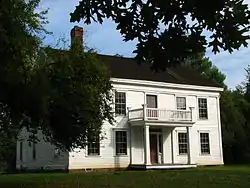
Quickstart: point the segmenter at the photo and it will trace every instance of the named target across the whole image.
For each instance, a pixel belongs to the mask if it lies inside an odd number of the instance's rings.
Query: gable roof
[[[146,64],[139,64],[132,58],[127,58],[115,56],[103,55],[99,55],[102,60],[106,63],[111,73],[111,77],[116,78],[128,79],[141,80],[154,81],[170,83],[178,84],[195,85],[199,86],[222,87],[221,85],[201,75],[196,71],[186,68],[182,66],[177,66],[169,68],[165,71],[160,71],[155,73],[150,69],[150,65]]]

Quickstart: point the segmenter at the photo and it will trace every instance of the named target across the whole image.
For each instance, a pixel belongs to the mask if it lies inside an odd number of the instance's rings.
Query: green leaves
[[[106,66],[100,61],[95,53],[83,52],[79,54],[79,47],[72,47],[71,51],[47,50],[48,55],[51,59],[51,62],[47,72],[49,83],[47,106],[46,111],[48,115],[43,118],[47,121],[42,128],[44,133],[50,141],[68,150],[75,148],[83,148],[87,143],[87,138],[92,139],[95,135],[100,133],[102,124],[106,120],[112,123],[113,118],[110,105],[111,101],[111,96],[110,92],[111,88],[110,78]]]
[[[137,49],[135,51],[138,62],[146,61],[154,64],[152,66],[153,70],[163,69],[176,63],[180,63],[188,56],[203,52],[207,47],[211,47],[213,52],[217,53],[223,50],[229,51],[230,53],[234,50],[238,49],[242,46],[246,47],[249,37],[248,33],[250,24],[250,12],[247,5],[243,3],[243,0],[218,0],[212,4],[210,1],[190,0],[182,0],[178,1],[170,0],[148,0],[144,1],[114,0],[81,0],[73,13],[70,14],[71,18],[71,22],[79,21],[83,19],[85,23],[89,24],[93,21],[102,23],[104,18],[110,18],[117,24],[117,28],[126,41],[138,39]],[[205,36],[204,31],[209,31],[210,40]]]

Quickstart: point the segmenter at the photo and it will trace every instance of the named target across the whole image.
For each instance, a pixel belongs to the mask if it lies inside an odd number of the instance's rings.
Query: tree
[[[152,64],[152,68],[156,69],[163,69],[174,64],[182,62],[185,58],[205,51],[205,47],[212,47],[213,52],[217,54],[221,50],[225,50],[230,52],[243,46],[247,46],[248,33],[250,24],[250,12],[248,9],[248,5],[241,0],[218,0],[212,3],[210,1],[190,0],[132,0],[80,0],[79,4],[71,15],[71,22],[79,21],[83,19],[85,24],[89,24],[93,21],[100,23],[106,18],[112,19],[117,25],[117,30],[119,30],[125,41],[138,39],[138,43],[135,51],[137,60],[140,62],[146,61]],[[208,41],[204,32],[208,30],[209,39]]]
[[[100,134],[103,121],[106,120],[112,123],[113,119],[112,111],[110,105],[112,101],[110,76],[106,66],[93,52],[86,52],[84,53],[79,44],[74,44],[70,51],[47,49],[48,61],[47,71],[49,87],[49,93],[47,99],[48,114],[45,118],[46,122],[42,128],[43,131],[47,138],[55,144],[68,150],[76,148],[84,148],[87,143],[93,141],[96,136]]]

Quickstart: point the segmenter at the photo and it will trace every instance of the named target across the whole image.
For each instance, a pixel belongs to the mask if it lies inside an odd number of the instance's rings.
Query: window
[[[118,115],[126,115],[126,93],[122,92],[115,92],[115,114]]]
[[[54,150],[54,157],[56,158],[60,156],[60,149],[57,147],[55,147]]]
[[[177,110],[186,110],[186,98],[184,97],[176,97],[176,100]]]
[[[187,140],[188,142],[187,137],[187,133],[178,133],[178,140],[179,150],[179,154],[187,154],[188,145]]]
[[[210,154],[210,150],[209,137],[209,133],[200,133],[200,140],[201,150],[201,154]]]
[[[18,149],[20,149],[19,153],[19,157],[20,161],[23,161],[23,142],[20,142],[20,148]]]
[[[34,161],[36,158],[36,143],[34,141],[33,143],[32,147],[33,145],[32,150],[32,155]]]
[[[92,142],[88,142],[88,155],[100,155],[100,142],[99,135],[95,137],[94,138]]]
[[[116,155],[127,155],[127,132],[125,131],[115,131],[115,135],[116,149]]]
[[[198,100],[199,114],[199,119],[208,119],[207,104],[207,99],[203,98],[199,98]]]

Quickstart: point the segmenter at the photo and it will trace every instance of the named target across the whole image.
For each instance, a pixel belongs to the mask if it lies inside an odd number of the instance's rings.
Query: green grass
[[[125,188],[175,188],[173,187],[184,188],[234,188],[241,187],[246,188],[250,188],[250,166],[226,166],[222,167],[204,167],[195,169],[183,170],[150,171],[124,171],[104,173],[99,172],[77,173],[62,174],[58,173],[30,174],[0,175],[0,188],[81,188],[103,188],[107,187],[114,188],[120,187]]]

